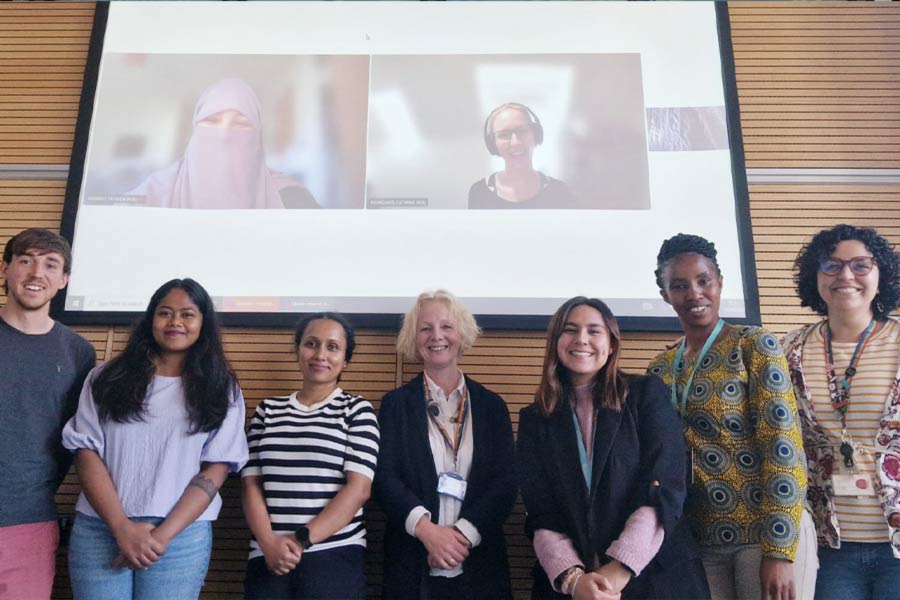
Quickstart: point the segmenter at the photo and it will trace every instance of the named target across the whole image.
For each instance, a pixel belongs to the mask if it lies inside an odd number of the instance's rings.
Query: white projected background
[[[224,311],[277,313],[330,309],[354,313],[402,313],[421,290],[445,287],[464,299],[476,314],[547,315],[571,295],[605,298],[618,316],[657,317],[675,314],[660,300],[653,273],[660,241],[681,231],[703,235],[715,241],[725,282],[721,313],[726,317],[746,317],[731,158],[724,127],[725,104],[714,3],[111,3],[74,232],[74,266],[66,301],[67,312],[142,311],[153,290],[169,278],[191,276],[204,284]],[[232,75],[246,80],[260,96],[266,163],[315,197],[319,210],[218,209],[208,210],[127,205],[129,189],[185,154],[194,102],[206,85]],[[546,139],[534,152],[535,167],[566,182],[587,201],[579,210],[466,210],[469,185],[504,166],[485,149],[482,130],[487,112],[507,100],[528,104],[541,119]],[[697,114],[707,136],[686,134],[673,141],[665,132]]]

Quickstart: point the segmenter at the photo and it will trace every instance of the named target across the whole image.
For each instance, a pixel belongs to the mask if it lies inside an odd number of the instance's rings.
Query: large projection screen
[[[724,280],[721,315],[735,323],[759,323],[759,310],[727,9],[722,3],[527,2],[113,3],[98,6],[68,182],[62,230],[73,243],[74,265],[67,293],[56,300],[53,314],[70,324],[131,322],[158,286],[172,277],[194,277],[209,290],[228,325],[287,325],[305,312],[337,309],[362,326],[395,326],[421,290],[451,289],[490,328],[542,328],[561,301],[578,294],[606,299],[625,330],[677,329],[674,313],[660,298],[653,274],[660,241],[679,232],[700,234],[716,242]],[[531,194],[510,197],[509,181],[535,181]]]

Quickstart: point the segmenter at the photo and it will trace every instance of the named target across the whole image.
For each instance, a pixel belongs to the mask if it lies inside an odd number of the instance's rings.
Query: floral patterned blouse
[[[832,470],[835,459],[835,450],[818,421],[812,408],[812,398],[804,378],[802,362],[803,348],[808,337],[822,322],[818,322],[791,332],[785,336],[783,342],[797,401],[807,460],[809,481],[808,500],[814,515],[819,545],[834,548],[840,548],[840,531],[835,510],[833,496]],[[874,443],[876,454],[876,477],[873,483],[885,516],[885,527],[896,558],[900,558],[900,529],[891,527],[887,521],[892,515],[900,513],[900,348],[898,348],[898,368],[894,379],[886,383],[887,393],[884,412],[880,419]],[[817,393],[828,393],[824,390],[812,390]]]

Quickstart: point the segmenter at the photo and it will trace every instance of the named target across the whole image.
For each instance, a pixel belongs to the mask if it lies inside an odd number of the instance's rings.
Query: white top
[[[230,473],[239,471],[249,457],[244,433],[245,405],[241,390],[235,385],[236,398],[232,398],[224,420],[217,430],[189,434],[190,427],[181,377],[154,376],[149,385],[141,418],[126,422],[100,421],[90,385],[100,366],[94,369],[88,377],[82,390],[77,411],[63,429],[63,446],[69,450],[89,449],[98,453],[108,470],[124,511],[130,517],[166,517],[183,493],[191,479],[198,473],[202,462],[228,463]],[[223,502],[218,494],[197,520],[215,520]],[[76,511],[89,516],[99,517],[82,491],[76,505]]]
[[[435,465],[436,473],[453,472],[467,480],[471,469],[474,444],[472,430],[473,417],[470,403],[457,458],[447,446],[433,419],[428,417],[428,426],[429,442]],[[457,415],[465,386],[465,377],[460,373],[459,383],[449,396],[424,373],[424,379],[429,388],[431,398],[439,404],[440,413],[437,419],[452,438],[456,436],[457,424],[453,422]],[[439,494],[439,506],[438,525],[456,527],[469,541],[474,549],[480,543],[481,537],[476,527],[469,520],[459,518],[462,502],[452,497]],[[431,513],[423,506],[418,506],[409,513],[405,525],[407,533],[414,536],[415,526],[422,516],[431,517]],[[455,577],[463,572],[463,564],[448,570],[435,568],[430,569],[431,576]]]

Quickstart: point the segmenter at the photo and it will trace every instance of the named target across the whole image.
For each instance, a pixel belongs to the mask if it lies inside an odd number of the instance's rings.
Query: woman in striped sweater
[[[900,382],[900,322],[888,316],[900,303],[900,263],[889,242],[872,229],[841,225],[819,232],[801,251],[795,263],[795,279],[801,303],[827,318],[787,334],[784,344],[798,405],[808,465],[809,485],[808,498],[816,521],[820,565],[815,596],[817,600],[854,598],[859,600],[896,598],[900,584]]]
[[[319,313],[305,317],[296,328],[295,344],[304,386],[288,396],[267,398],[258,405],[247,435],[251,458],[242,472],[244,513],[253,535],[245,585],[245,598],[365,598],[366,588],[364,565],[365,535],[362,506],[370,494],[379,446],[379,431],[372,405],[361,397],[348,394],[338,386],[341,373],[351,359],[355,345],[354,330],[343,316],[333,313]]]

